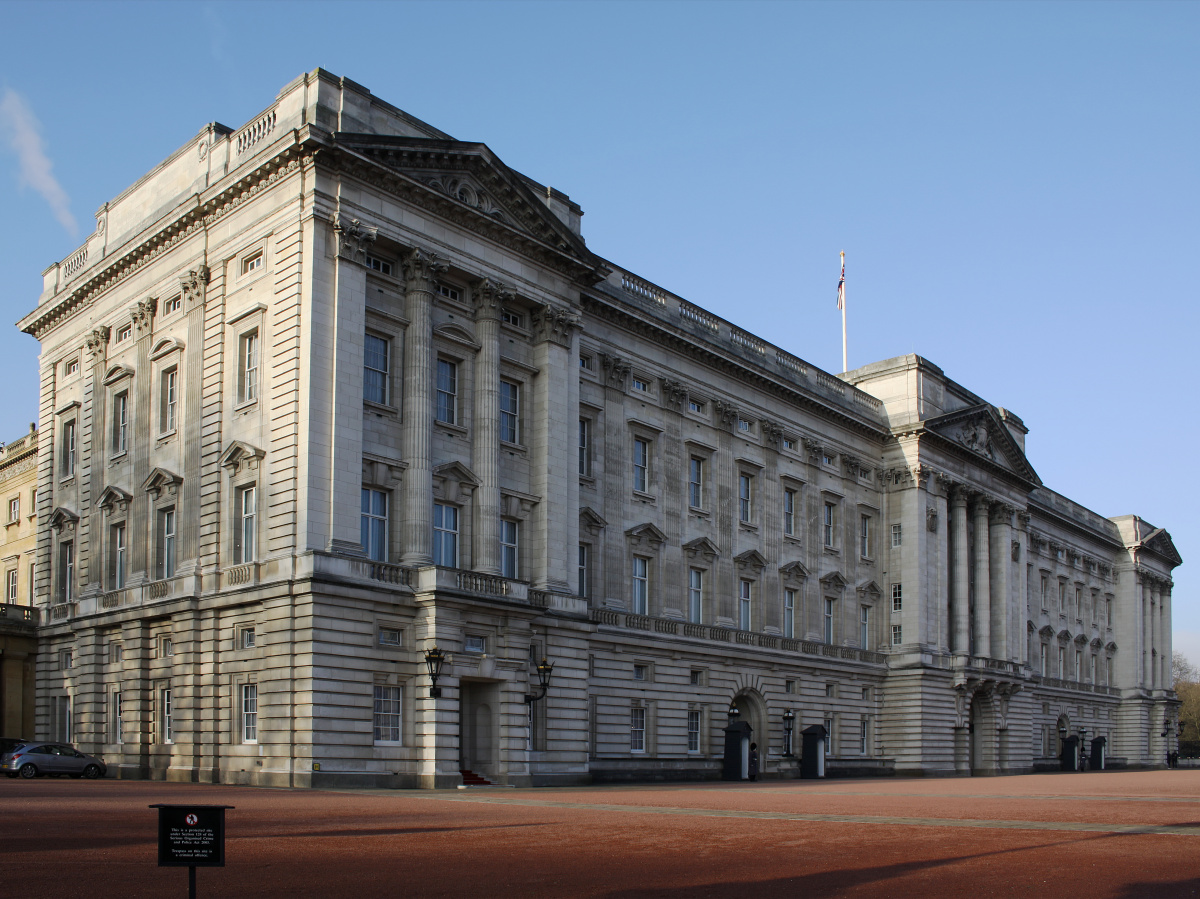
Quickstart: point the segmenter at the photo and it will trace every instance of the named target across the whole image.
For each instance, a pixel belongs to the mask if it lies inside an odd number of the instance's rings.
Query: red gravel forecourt
[[[157,867],[155,803],[228,804],[226,867],[198,870],[199,897],[415,896],[614,897],[635,896],[836,896],[859,897],[1005,896],[1154,897],[1200,896],[1200,769],[960,779],[837,780],[448,791],[356,791],[294,790],[134,781],[0,780],[0,897],[186,897],[187,869]]]

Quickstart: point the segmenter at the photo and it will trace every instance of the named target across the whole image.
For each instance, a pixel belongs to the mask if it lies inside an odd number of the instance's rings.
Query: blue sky
[[[511,166],[567,193],[585,208],[584,235],[592,250],[830,371],[840,370],[840,326],[834,296],[839,249],[847,252],[851,367],[912,351],[926,356],[972,390],[1025,419],[1030,459],[1047,485],[1107,516],[1134,512],[1170,530],[1187,562],[1175,573],[1176,642],[1200,662],[1196,480],[1180,453],[1199,438],[1193,376],[1196,353],[1198,77],[1200,73],[1200,5],[1179,3],[608,3],[4,3],[0,77],[0,304],[9,323],[35,307],[44,267],[68,255],[94,227],[93,212],[213,120],[237,127],[271,103],[278,89],[301,72],[323,65],[460,139],[484,141]],[[8,388],[0,413],[0,440],[19,436],[36,415],[36,341],[7,327],[0,330],[0,371]]]

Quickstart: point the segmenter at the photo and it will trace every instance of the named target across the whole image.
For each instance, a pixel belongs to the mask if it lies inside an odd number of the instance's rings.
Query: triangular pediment
[[[590,507],[585,506],[580,509],[579,517],[580,521],[580,526],[594,535],[607,526],[607,521]]]
[[[567,255],[588,270],[600,270],[603,262],[587,249],[581,237],[563,222],[535,193],[528,179],[508,167],[484,144],[447,140],[341,132],[334,135],[337,146],[346,153],[344,164],[354,170],[353,160],[362,161],[356,173],[371,181],[381,180],[371,176],[370,168],[380,167],[392,177],[382,186],[440,214],[483,232],[518,234],[558,254]]]
[[[781,566],[779,570],[782,578],[793,580],[801,580],[806,579],[809,575],[808,569],[799,561],[792,561]]]
[[[1143,540],[1141,546],[1153,552],[1169,562],[1172,568],[1181,564],[1183,560],[1175,546],[1169,533],[1164,528],[1158,528]]]
[[[858,585],[856,589],[857,594],[861,596],[869,596],[877,599],[882,595],[882,591],[876,581],[872,580],[867,581]]]
[[[454,480],[461,484],[465,484],[475,487],[479,486],[479,481],[470,469],[460,462],[455,461],[436,466],[432,473],[434,478]]]
[[[182,477],[164,468],[155,467],[142,484],[142,491],[157,494],[164,490],[171,491],[178,488],[178,485],[182,483]]]
[[[647,522],[631,527],[625,531],[626,536],[633,545],[648,544],[656,548],[666,541],[666,534],[652,523]]]
[[[719,557],[720,551],[716,544],[707,537],[699,537],[683,544],[683,548],[691,558],[703,558],[710,562]]]
[[[112,486],[106,486],[97,499],[97,506],[103,510],[108,511],[115,507],[120,509],[124,509],[132,498],[130,494],[119,488]]]
[[[734,560],[739,568],[743,570],[754,569],[760,570],[766,566],[766,558],[756,550],[752,549],[744,552],[734,557]]]
[[[1054,628],[1049,625],[1044,625],[1038,632],[1041,636],[1047,639],[1053,638],[1055,634]]]
[[[839,571],[832,571],[820,578],[820,582],[824,588],[828,588],[840,590],[845,588],[849,582],[846,579]]]
[[[926,429],[951,442],[978,459],[985,460],[1028,481],[1040,486],[1042,482],[993,406],[982,403],[925,421]]]
[[[49,518],[49,524],[54,530],[59,531],[65,526],[73,526],[78,520],[78,516],[67,508],[60,506],[54,509]]]
[[[257,462],[265,456],[265,451],[242,441],[235,440],[230,443],[219,459],[219,464],[224,467],[236,470],[245,463],[252,468],[256,466]]]

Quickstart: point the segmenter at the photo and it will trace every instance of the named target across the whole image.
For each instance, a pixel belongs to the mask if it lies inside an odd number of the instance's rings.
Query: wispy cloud
[[[78,235],[78,225],[70,210],[69,198],[53,173],[53,165],[44,148],[38,121],[20,94],[10,88],[6,88],[0,100],[0,124],[18,158],[20,179],[22,183],[30,186],[42,196],[59,222],[73,239]]]

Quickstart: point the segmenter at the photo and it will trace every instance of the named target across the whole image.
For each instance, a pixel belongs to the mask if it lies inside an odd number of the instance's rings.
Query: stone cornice
[[[741,359],[737,359],[714,346],[699,343],[681,330],[663,322],[642,316],[620,306],[610,297],[586,291],[582,296],[583,309],[586,313],[642,336],[671,351],[678,352],[700,363],[732,376],[797,407],[836,421],[858,432],[877,439],[886,437],[889,431],[884,427],[867,422],[820,400],[816,397],[784,383],[765,371],[756,370]]]
[[[243,174],[230,184],[217,188],[211,196],[190,206],[182,205],[150,233],[142,232],[127,244],[127,248],[112,255],[88,278],[70,291],[38,307],[18,323],[20,329],[40,340],[45,334],[89,305],[101,294],[122,283],[145,266],[192,235],[205,229],[280,180],[299,170],[304,159],[312,159],[315,149],[293,143],[251,171]]]

